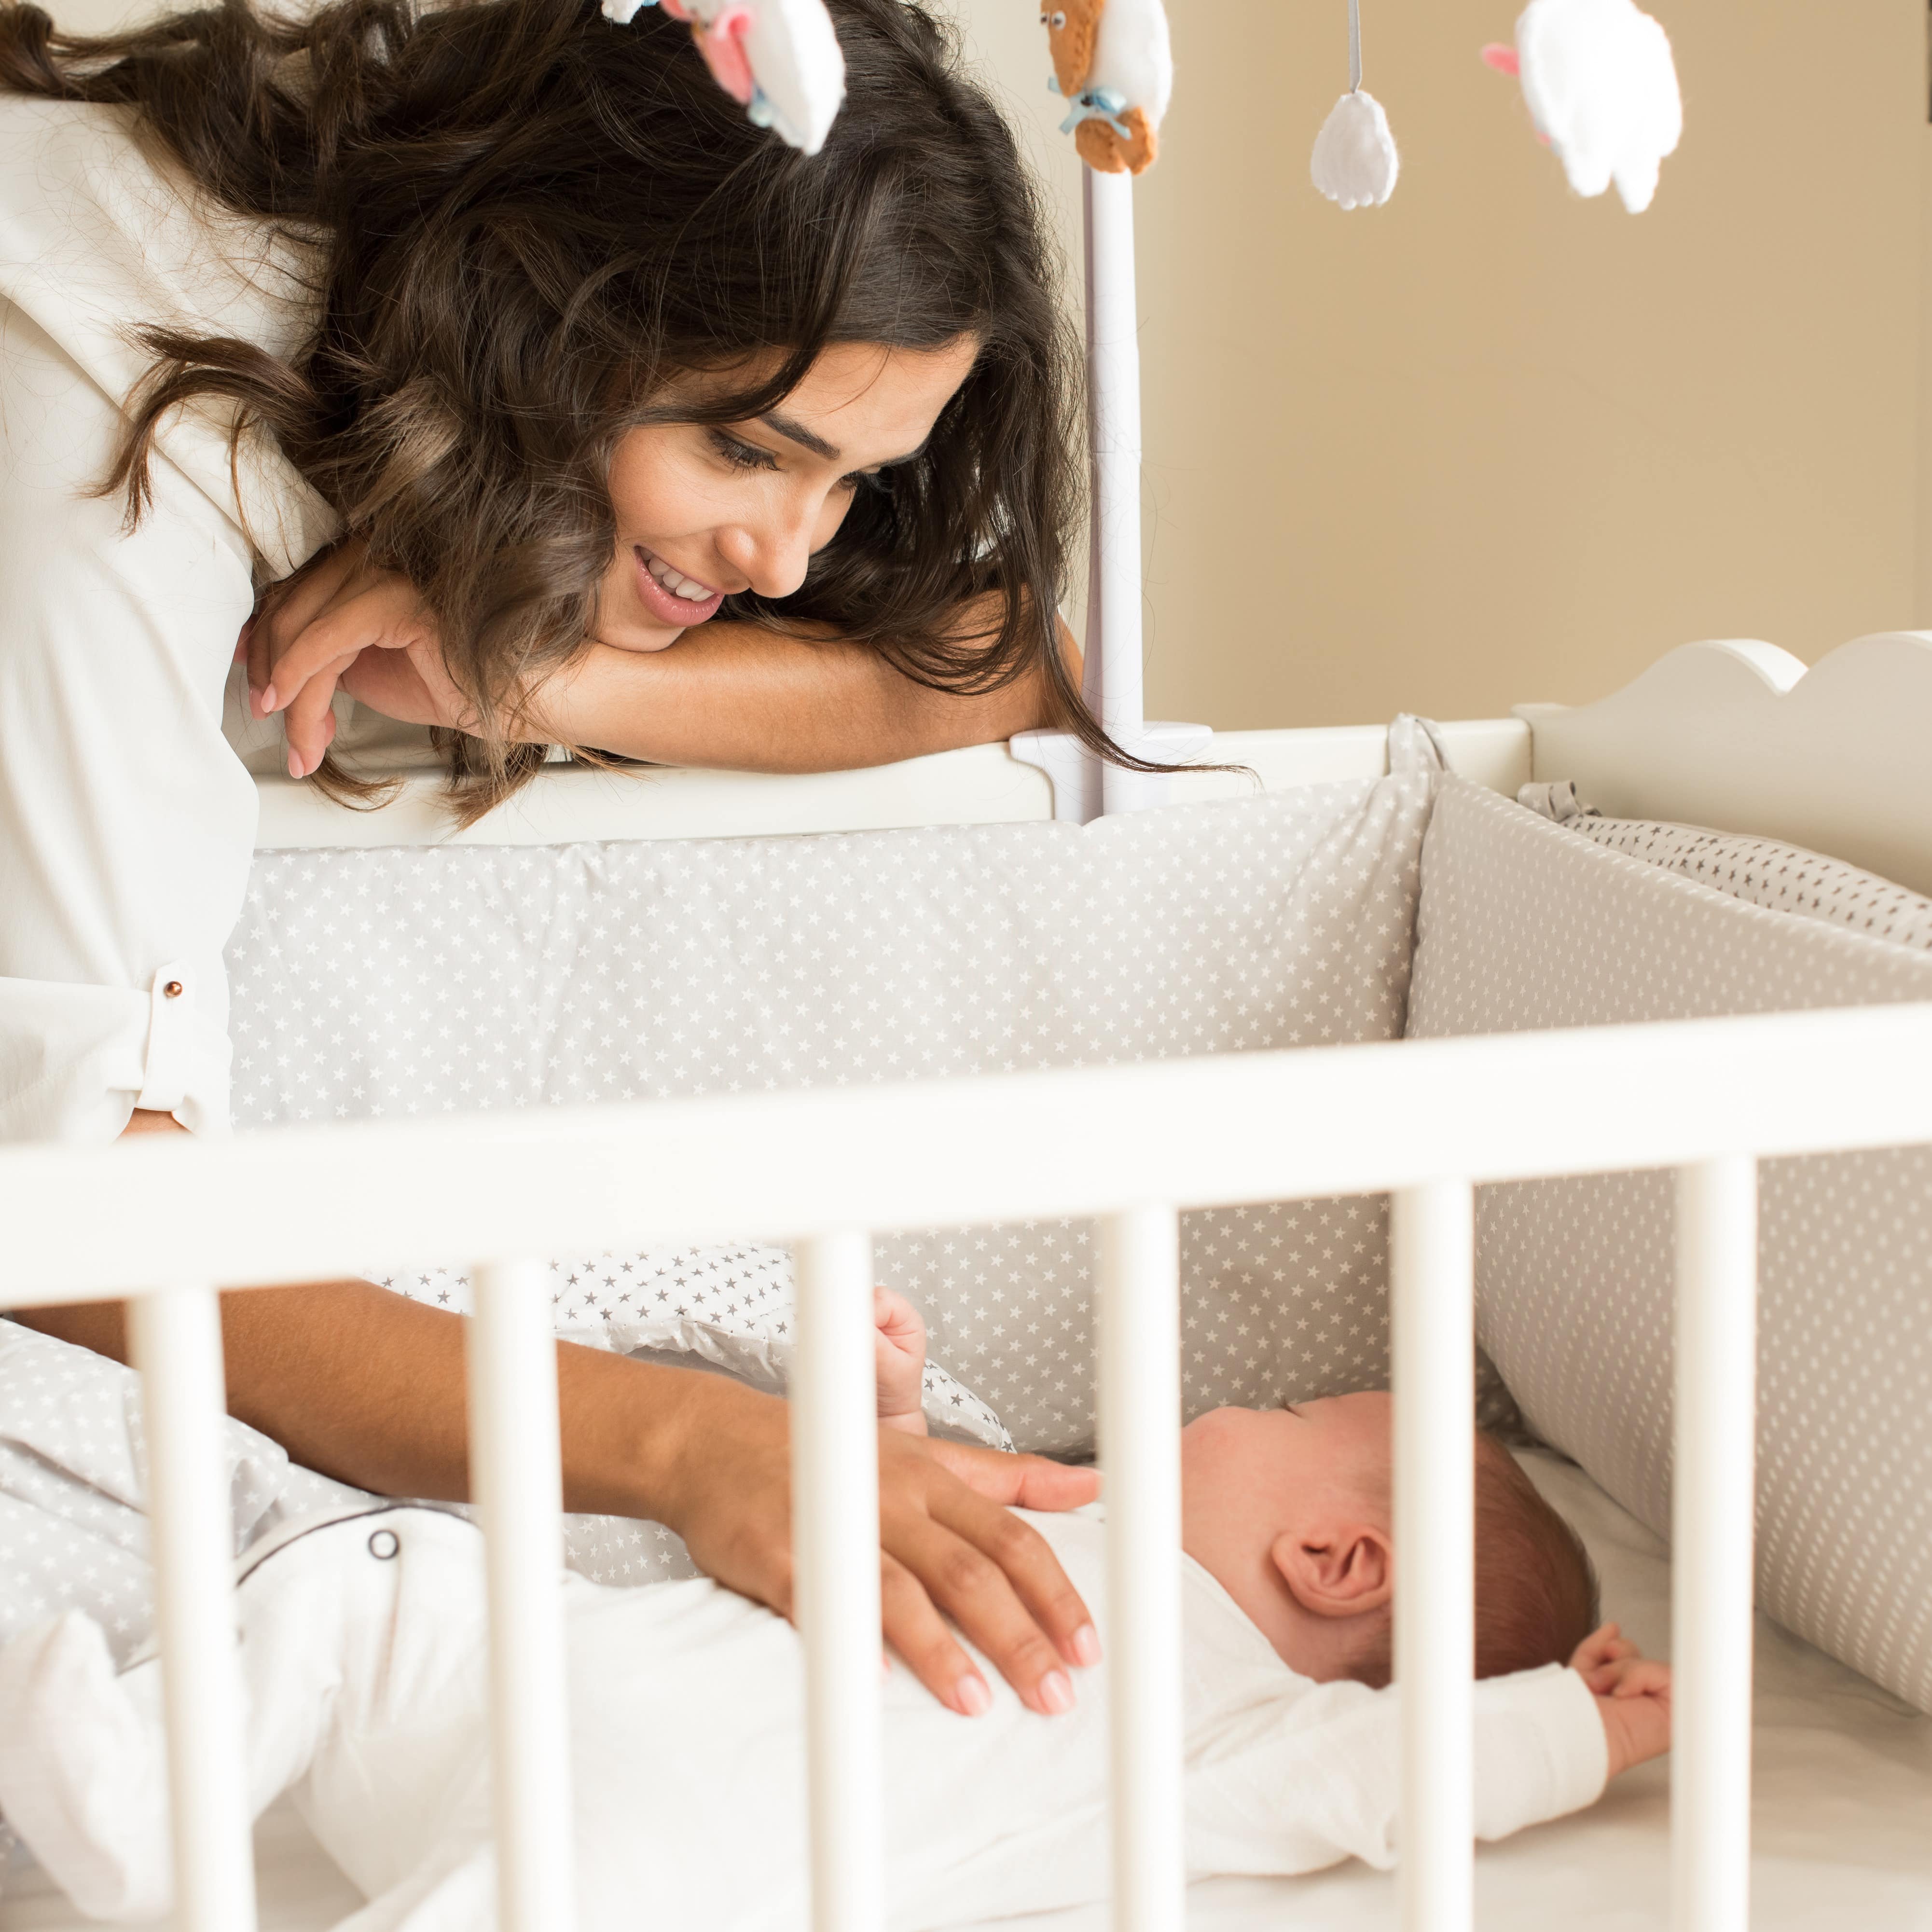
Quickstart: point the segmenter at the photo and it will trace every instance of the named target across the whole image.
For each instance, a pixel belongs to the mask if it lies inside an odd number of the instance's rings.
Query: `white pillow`
[[[1920,1149],[1766,1162],[1762,1172],[1757,1586],[1760,1605],[1782,1623],[1923,1708],[1932,1706],[1932,1151]],[[1454,779],[1445,781],[1426,842],[1409,1034],[1429,1036],[1932,998],[1932,959],[1903,945],[1744,903]],[[1478,1330],[1532,1426],[1653,1528],[1667,1533],[1672,1416],[1672,1201],[1670,1176],[1653,1172],[1485,1188],[1478,1202]]]
[[[236,1115],[239,1125],[862,1082],[1397,1036],[1406,1004],[1418,862],[1436,763],[1424,732],[1409,720],[1390,733],[1395,776],[1072,825],[1039,824],[752,840],[265,853],[256,858],[243,918],[230,948]],[[1385,1378],[1385,1210],[1376,1198],[1189,1214],[1184,1227],[1189,1411],[1375,1385]],[[893,1236],[878,1244],[880,1276],[921,1307],[937,1357],[998,1412],[1020,1448],[1079,1451],[1094,1436],[1092,1287],[1088,1228],[1060,1225]]]

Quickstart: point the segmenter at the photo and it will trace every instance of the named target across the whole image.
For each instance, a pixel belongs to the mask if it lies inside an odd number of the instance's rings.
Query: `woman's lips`
[[[715,614],[723,599],[724,592],[715,592],[701,601],[678,597],[658,580],[648,566],[647,554],[641,546],[634,546],[640,596],[650,616],[662,624],[676,628],[688,628],[704,622]]]

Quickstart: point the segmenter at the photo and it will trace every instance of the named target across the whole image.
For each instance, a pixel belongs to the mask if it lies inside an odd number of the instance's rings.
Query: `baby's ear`
[[[1270,1558],[1290,1592],[1304,1609],[1315,1615],[1340,1618],[1379,1610],[1391,1602],[1393,1592],[1392,1547],[1388,1532],[1375,1525],[1357,1522],[1286,1532],[1276,1538],[1270,1551]]]

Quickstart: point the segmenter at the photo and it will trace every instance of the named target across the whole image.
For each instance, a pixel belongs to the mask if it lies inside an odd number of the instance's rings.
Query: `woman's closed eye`
[[[712,446],[722,460],[734,469],[747,471],[776,470],[780,466],[774,452],[735,436],[726,430],[713,428],[708,432]],[[884,466],[874,466],[868,469],[853,472],[840,478],[837,488],[856,491],[861,485],[885,491],[889,487]]]
[[[714,428],[709,431],[710,439],[718,454],[730,466],[742,470],[775,470],[778,466],[773,453],[730,434],[724,430]]]

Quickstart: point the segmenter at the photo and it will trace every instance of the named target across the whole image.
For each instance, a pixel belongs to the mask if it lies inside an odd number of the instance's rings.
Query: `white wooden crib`
[[[808,1661],[815,1923],[825,1932],[882,1926],[869,1239],[873,1231],[1077,1214],[1100,1220],[1102,1457],[1108,1473],[1117,1928],[1167,1932],[1187,1914],[1181,1826],[1177,1210],[1208,1204],[1391,1191],[1397,1532],[1404,1572],[1396,1617],[1406,1758],[1399,1916],[1410,1932],[1448,1932],[1471,1924],[1472,1189],[1481,1182],[1669,1166],[1678,1170],[1679,1288],[1674,1656],[1680,1679],[1671,1781],[1674,1924],[1690,1932],[1744,1932],[1750,1912],[1755,1169],[1767,1156],[1932,1142],[1932,1084],[1898,1072],[1932,1066],[1932,1007],[1910,1006],[1376,1045],[908,1084],[266,1132],[233,1141],[0,1153],[0,1306],[134,1293],[132,1336],[145,1381],[182,1922],[200,1932],[238,1932],[256,1922],[232,1663],[217,1287],[339,1276],[377,1257],[470,1256],[479,1286],[472,1340],[473,1466],[489,1536],[502,1924],[524,1932],[571,1923],[568,1768],[555,1565],[560,1490],[554,1360],[537,1257],[566,1249],[660,1247],[782,1230],[796,1256],[801,1342],[794,1383],[801,1622]],[[1814,686],[1767,646],[1691,646],[1603,706],[1442,728],[1451,764],[1500,790],[1559,770],[1646,815],[1680,817],[1719,754],[1730,760],[1726,809],[1766,830],[1932,886],[1932,766],[1911,741],[1932,718],[1932,643],[1906,637],[1850,646]],[[464,838],[514,842],[792,831],[1049,814],[1040,774],[992,746],[868,774],[778,781],[680,772],[610,776],[560,767]],[[1384,733],[1370,729],[1224,736],[1217,746],[1275,787],[1379,770]],[[381,813],[352,818],[265,783],[263,843],[410,843],[432,831],[422,779]],[[331,1213],[292,1220],[272,1205],[291,1170]],[[1558,1139],[1526,1095],[1580,1096]],[[1186,788],[1226,792],[1244,782],[1202,773]],[[1910,1923],[1932,1921],[1930,1876]]]

